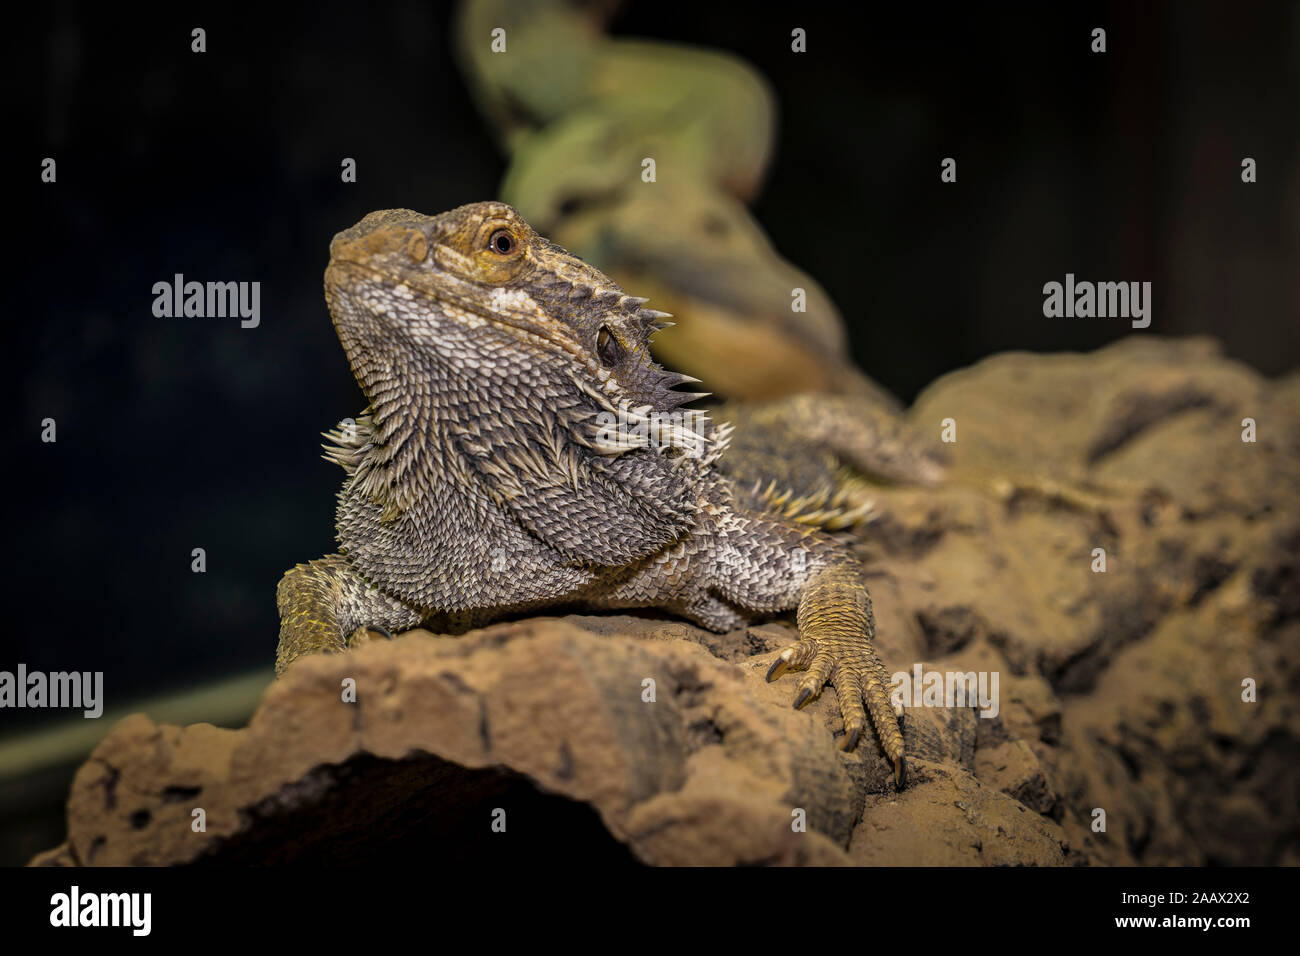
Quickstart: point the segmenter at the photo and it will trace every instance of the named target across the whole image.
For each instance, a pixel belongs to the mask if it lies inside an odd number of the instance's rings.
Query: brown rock
[[[68,803],[68,843],[31,861],[40,865],[217,862],[359,862],[429,853],[495,857],[535,851],[608,864],[1271,864],[1300,860],[1300,712],[1293,689],[1300,683],[1300,379],[1270,382],[1218,355],[1211,343],[1139,337],[1090,355],[1002,355],[939,380],[911,411],[917,428],[957,419],[950,480],[940,489],[880,488],[877,518],[859,542],[871,572],[881,657],[894,669],[998,675],[996,716],[967,707],[909,706],[904,721],[912,782],[900,793],[874,738],[846,756],[834,747],[841,730],[834,690],[795,713],[790,682],[764,683],[765,667],[793,632],[784,620],[716,636],[664,615],[576,615],[511,622],[452,639],[419,632],[340,656],[303,659],[269,690],[247,729],[160,726],[139,715],[119,723],[77,774]],[[1258,442],[1241,441],[1242,418],[1255,419]],[[341,699],[347,681],[355,681],[355,704]]]
[[[1031,865],[1050,866],[1065,865],[1069,844],[1061,828],[1010,797],[989,788],[969,774],[939,765],[927,766],[922,780],[902,793],[873,795],[867,802],[864,818],[854,832],[850,854],[851,862],[862,865]]]

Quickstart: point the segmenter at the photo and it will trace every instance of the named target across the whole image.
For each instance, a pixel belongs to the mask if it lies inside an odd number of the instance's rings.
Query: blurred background
[[[6,381],[14,390],[4,424],[11,505],[6,534],[9,604],[0,669],[104,671],[107,716],[98,722],[31,710],[0,711],[0,863],[15,864],[62,839],[61,803],[77,759],[122,714],[155,700],[151,715],[238,722],[269,675],[278,631],[274,588],[284,569],[333,550],[333,506],[342,473],[319,458],[319,432],[364,406],[330,325],[320,286],[330,237],[374,209],[404,205],[428,213],[496,196],[510,168],[502,127],[485,120],[455,53],[458,20],[450,3],[362,5],[323,1],[237,15],[221,5],[175,5],[144,15],[92,4],[45,3],[9,33],[7,180],[20,206],[8,229]],[[1153,335],[1212,334],[1231,356],[1273,375],[1300,365],[1300,137],[1300,3],[1043,4],[1031,9],[875,9],[865,18],[841,4],[792,8],[785,20],[724,5],[654,1],[599,6],[612,34],[711,49],[746,61],[765,81],[775,109],[770,158],[738,193],[781,257],[820,283],[846,329],[848,358],[906,404],[935,377],[1002,350],[1090,350],[1131,332],[1122,319],[1044,319],[1042,285],[1072,272],[1081,279],[1153,282]],[[261,327],[244,330],[237,319],[154,318],[152,285],[177,273],[188,279],[261,282]],[[204,684],[217,688],[181,707],[170,695]],[[957,183],[940,183],[939,161],[957,158]],[[57,159],[58,183],[40,182],[41,159]],[[1090,53],[1090,31],[1107,29],[1107,53]],[[42,419],[57,420],[58,443],[40,443]],[[357,183],[340,182],[342,158],[357,159]],[[807,30],[807,53],[791,53],[791,28]],[[1241,183],[1242,158],[1257,160],[1258,183]],[[189,51],[194,26],[207,30],[207,53]],[[191,549],[206,549],[207,573],[191,573]]]

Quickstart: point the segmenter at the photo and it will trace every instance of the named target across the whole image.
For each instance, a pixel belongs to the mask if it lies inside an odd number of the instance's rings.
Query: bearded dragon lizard
[[[288,570],[276,591],[281,623],[276,673],[306,653],[343,651],[372,637],[415,627],[474,626],[506,613],[577,602],[595,608],[660,607],[717,632],[743,626],[755,617],[797,608],[798,640],[779,652],[766,679],[798,670],[794,705],[799,708],[830,684],[836,689],[844,727],[841,749],[853,749],[870,719],[901,786],[906,762],[900,724],[888,696],[889,676],[875,649],[873,612],[862,566],[845,544],[801,516],[790,495],[742,460],[728,472],[729,427],[682,407],[701,395],[676,389],[694,379],[663,369],[651,359],[648,342],[669,315],[645,307],[596,269],[534,232],[510,206],[484,201],[431,217],[402,209],[374,212],[333,239],[324,283],[329,310],[354,375],[370,404],[354,424],[328,433],[327,457],[347,472],[337,508],[338,552]],[[830,407],[824,416],[806,402],[785,410],[798,427],[861,437],[861,424]],[[815,517],[845,513],[842,500],[822,492]],[[889,446],[889,436],[871,434],[866,456]]]

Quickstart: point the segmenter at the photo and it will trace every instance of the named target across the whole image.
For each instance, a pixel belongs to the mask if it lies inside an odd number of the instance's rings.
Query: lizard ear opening
[[[602,364],[607,367],[617,365],[623,354],[623,347],[607,327],[603,326],[599,330],[596,343],[598,356]]]
[[[406,248],[407,253],[411,260],[416,263],[423,262],[427,256],[428,252],[428,245],[426,237],[421,232],[413,232],[407,243]]]

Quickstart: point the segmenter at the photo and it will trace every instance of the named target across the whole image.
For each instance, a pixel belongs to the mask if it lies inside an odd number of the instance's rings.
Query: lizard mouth
[[[325,271],[327,298],[341,297],[381,315],[392,315],[391,321],[400,328],[400,312],[394,308],[392,313],[367,293],[367,289],[384,289],[391,292],[387,299],[395,305],[405,303],[414,309],[433,312],[468,329],[490,325],[502,330],[530,348],[545,347],[577,360],[597,374],[602,370],[558,321],[523,312],[526,304],[536,305],[525,293],[499,287],[485,291],[488,305],[484,305],[484,288],[443,272],[438,272],[437,285],[422,276],[398,276],[370,264],[337,257],[331,258]]]

